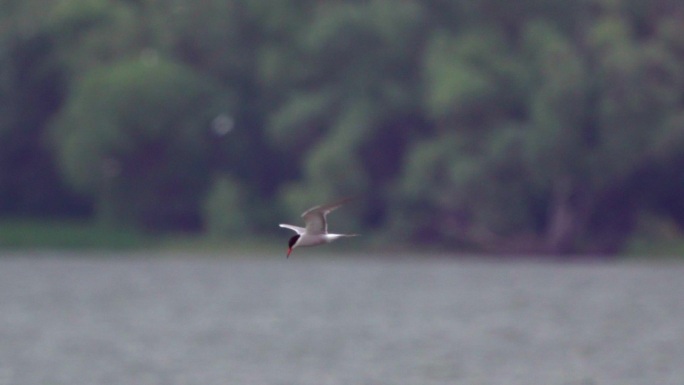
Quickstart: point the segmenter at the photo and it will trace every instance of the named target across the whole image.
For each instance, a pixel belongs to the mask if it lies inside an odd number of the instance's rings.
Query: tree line
[[[296,215],[313,204],[348,195],[360,195],[359,202],[337,218],[341,225],[410,243],[429,243],[488,251],[565,253],[618,251],[631,236],[653,222],[678,229],[684,224],[684,5],[675,0],[583,0],[579,1],[429,0],[287,0],[271,3],[255,0],[25,0],[0,3],[0,215],[7,217],[81,217],[151,231],[204,231],[223,237],[272,233],[277,222]]]

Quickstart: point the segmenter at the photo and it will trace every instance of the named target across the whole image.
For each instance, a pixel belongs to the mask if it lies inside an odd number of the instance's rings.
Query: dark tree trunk
[[[573,183],[570,178],[563,178],[556,182],[552,192],[552,196],[545,242],[547,251],[554,254],[566,255],[578,252],[578,242],[581,235],[581,231],[586,223],[588,214],[588,203],[587,194]]]

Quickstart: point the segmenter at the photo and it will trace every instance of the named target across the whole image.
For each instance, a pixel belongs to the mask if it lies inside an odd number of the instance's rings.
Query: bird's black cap
[[[290,249],[291,248],[292,248],[300,237],[300,235],[298,234],[296,235],[295,235],[290,238],[288,244]]]

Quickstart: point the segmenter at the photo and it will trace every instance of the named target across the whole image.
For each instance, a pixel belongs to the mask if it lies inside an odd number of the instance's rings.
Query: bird
[[[313,207],[305,211],[301,216],[304,220],[305,224],[304,228],[288,224],[279,224],[280,227],[289,229],[295,231],[297,234],[291,237],[288,242],[287,259],[294,248],[301,247],[315,246],[329,243],[343,237],[353,237],[360,234],[342,234],[328,233],[326,215],[355,198],[346,198],[338,201]]]

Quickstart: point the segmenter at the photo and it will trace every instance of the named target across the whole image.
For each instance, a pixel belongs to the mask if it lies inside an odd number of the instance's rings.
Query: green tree
[[[681,59],[665,44],[658,31],[638,31],[636,20],[619,5],[570,28],[565,24],[551,19],[526,21],[514,27],[517,33],[512,36],[496,26],[459,33],[437,32],[425,54],[426,110],[441,130],[412,149],[401,185],[401,196],[410,202],[397,215],[408,217],[428,212],[433,221],[416,223],[404,230],[416,236],[431,234],[439,240],[449,240],[491,249],[548,251],[564,253],[592,250],[614,251],[630,232],[642,204],[634,180],[647,167],[653,167],[653,157],[661,157],[673,150],[662,147],[662,136],[674,139],[678,128],[671,124],[682,109],[682,86]]]
[[[300,69],[279,81],[289,86],[268,122],[267,131],[272,142],[287,148],[293,154],[302,172],[301,180],[288,184],[281,195],[286,207],[305,208],[306,202],[321,201],[344,195],[364,193],[367,202],[381,201],[387,189],[400,170],[404,148],[416,134],[421,122],[418,93],[419,77],[417,62],[425,31],[425,12],[418,2],[397,2],[378,0],[366,2],[338,2],[320,3],[313,10],[309,23],[295,37],[292,50],[298,55]],[[363,221],[376,226],[382,223],[386,206],[371,204],[362,216]]]
[[[20,2],[3,2],[0,8],[0,215],[30,216],[85,215],[88,207],[81,204],[77,198],[70,193],[61,179],[53,161],[53,155],[45,139],[45,130],[48,122],[61,107],[66,90],[66,70],[59,59],[59,52],[48,24],[37,16],[38,9],[50,9],[51,3],[37,0]]]
[[[153,62],[142,60],[128,61],[97,69],[83,77],[72,93],[56,124],[54,135],[61,167],[68,180],[80,191],[94,198],[97,203],[97,212],[104,220],[131,223],[150,229],[198,228],[200,221],[199,217],[201,196],[205,192],[211,173],[209,163],[209,124],[221,106],[214,105],[219,91],[206,79],[181,65],[158,58]]]
[[[205,229],[210,236],[219,239],[235,239],[243,237],[251,231],[254,231],[255,219],[254,213],[249,202],[249,197],[245,188],[238,181],[229,178],[225,176],[221,176],[215,180],[213,185],[203,204],[203,217]]]
[[[215,142],[211,167],[219,177],[234,181],[245,189],[249,198],[244,202],[255,214],[251,227],[256,231],[273,231],[273,212],[278,212],[276,195],[281,184],[299,174],[294,159],[286,146],[269,142],[264,130],[268,116],[283,93],[289,89],[283,75],[293,76],[304,68],[291,48],[291,43],[309,13],[309,1],[289,1],[271,4],[251,0],[235,1],[212,0],[200,2],[178,1],[167,4],[160,3],[151,6],[154,21],[165,33],[160,39],[162,50],[198,71],[208,75],[235,96],[232,108],[225,112],[225,119],[231,120],[231,131]]]
[[[145,13],[126,1],[94,0],[73,0],[53,3],[46,22],[58,50],[59,58],[67,70],[68,83],[74,83],[91,70],[102,66],[106,66],[123,59],[136,57],[147,52],[154,52],[154,39],[147,36],[145,28]]]

